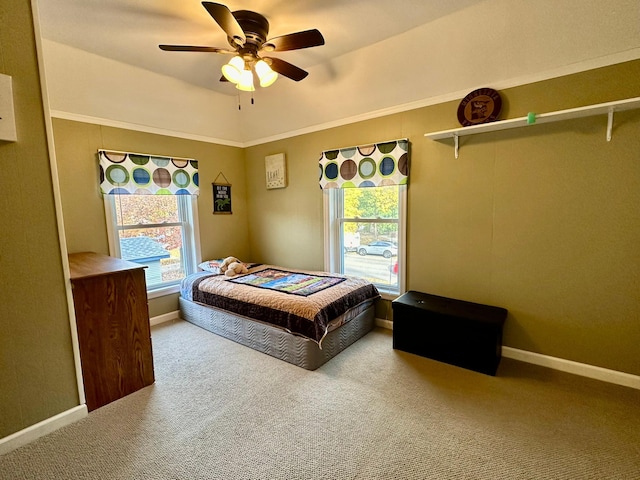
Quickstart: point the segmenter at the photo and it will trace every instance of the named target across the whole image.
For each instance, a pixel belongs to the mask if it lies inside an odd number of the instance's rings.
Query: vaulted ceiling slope
[[[263,0],[223,2],[232,10],[249,9],[265,15],[271,24],[270,37],[317,27],[327,40],[323,47],[281,53],[281,58],[307,70],[310,76],[298,83],[282,77],[272,86],[252,93],[238,92],[232,84],[219,82],[221,66],[229,59],[221,54],[160,51],[159,43],[227,47],[226,36],[198,1],[140,0],[40,0],[38,11],[50,105],[54,116],[118,125],[234,145],[244,146],[362,119],[457,98],[480,86],[502,88],[623,61],[640,58],[640,7],[637,0],[611,0],[607,2],[586,2],[582,0],[532,0],[524,3],[507,0],[322,0]]]

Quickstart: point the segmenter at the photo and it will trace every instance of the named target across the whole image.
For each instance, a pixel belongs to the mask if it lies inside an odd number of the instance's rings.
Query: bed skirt
[[[256,350],[309,370],[315,370],[346,348],[373,329],[375,321],[375,310],[373,305],[344,325],[328,333],[322,341],[322,348],[315,342],[300,336],[291,334],[280,328],[215,308],[195,303],[180,297],[179,301],[181,318],[206,330]]]

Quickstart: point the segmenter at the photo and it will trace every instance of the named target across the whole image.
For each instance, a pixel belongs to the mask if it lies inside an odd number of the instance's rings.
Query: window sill
[[[385,300],[392,301],[399,297],[402,293],[396,292],[385,291],[378,288],[380,294],[382,299]]]
[[[180,291],[180,284],[175,284],[177,285],[172,285],[159,288],[151,289],[147,290],[147,298],[150,299],[158,298],[164,296],[177,293]]]

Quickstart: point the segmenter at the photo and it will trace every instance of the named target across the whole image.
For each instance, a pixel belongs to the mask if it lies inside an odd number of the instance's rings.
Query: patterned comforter
[[[321,272],[285,269],[270,265],[259,265],[250,268],[248,274],[231,277],[204,272],[199,272],[184,279],[181,286],[181,295],[186,299],[198,303],[208,305],[283,328],[292,333],[306,337],[320,344],[325,335],[331,330],[345,323],[372,304],[380,295],[375,286],[366,280]],[[305,296],[259,286],[252,282],[243,283],[243,277],[254,277],[265,274],[269,269],[289,274],[291,278],[299,278],[304,275],[327,278],[327,283],[332,285]],[[336,278],[343,280],[336,282]]]

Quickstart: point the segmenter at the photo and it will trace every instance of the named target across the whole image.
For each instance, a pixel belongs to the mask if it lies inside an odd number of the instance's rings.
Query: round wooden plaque
[[[483,88],[472,91],[460,102],[457,112],[458,119],[461,125],[468,126],[490,122],[497,120],[502,105],[502,101],[500,95],[497,91],[490,88]]]

